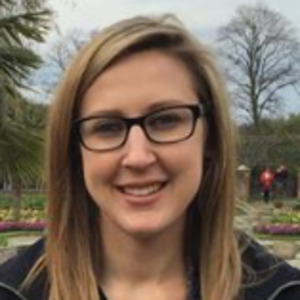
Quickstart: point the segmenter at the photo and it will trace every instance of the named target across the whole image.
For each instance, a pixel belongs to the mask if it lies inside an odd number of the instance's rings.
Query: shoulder
[[[296,300],[300,300],[300,270],[293,267],[284,261],[272,255],[263,247],[254,241],[250,241],[244,249],[242,258],[244,266],[244,292],[246,300],[284,300],[282,299]]]
[[[41,239],[17,255],[11,258],[5,262],[0,266],[0,299],[16,300],[25,299],[35,299],[34,294],[45,285],[45,278],[38,278],[31,287],[24,293],[20,293],[20,287],[23,281],[32,267],[38,259],[44,252],[44,241],[45,240]]]

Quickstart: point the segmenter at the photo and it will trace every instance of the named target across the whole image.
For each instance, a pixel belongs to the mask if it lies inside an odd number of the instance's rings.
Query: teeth
[[[156,183],[158,184],[153,184],[148,186],[142,187],[123,187],[123,189],[122,189],[124,193],[129,194],[135,196],[146,196],[156,192],[161,188],[162,184]]]

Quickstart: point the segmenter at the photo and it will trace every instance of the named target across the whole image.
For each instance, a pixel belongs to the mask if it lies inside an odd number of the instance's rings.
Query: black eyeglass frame
[[[128,138],[129,133],[131,129],[135,124],[141,127],[148,140],[154,143],[159,144],[170,144],[180,142],[185,140],[191,137],[194,133],[197,119],[205,115],[205,111],[204,107],[201,103],[197,103],[199,104],[182,105],[167,107],[157,110],[151,112],[145,115],[138,117],[134,118],[116,117],[110,117],[117,119],[122,120],[126,126],[126,132],[123,141],[115,147],[107,149],[94,149],[89,147],[85,144],[80,131],[80,124],[88,120],[103,118],[111,118],[109,117],[99,116],[95,115],[82,118],[75,119],[72,124],[76,135],[82,145],[88,150],[94,152],[103,152],[112,151],[122,147],[126,142]],[[147,130],[146,123],[145,125],[147,119],[154,114],[167,110],[172,109],[176,109],[178,108],[185,108],[189,109],[192,113],[193,120],[191,132],[186,136],[178,140],[170,141],[158,141],[152,138],[149,134]]]

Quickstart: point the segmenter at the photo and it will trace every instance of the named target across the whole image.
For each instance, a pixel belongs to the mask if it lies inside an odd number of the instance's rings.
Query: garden
[[[252,204],[251,206],[254,207],[253,222],[251,223],[253,232],[257,238],[261,239],[282,240],[289,240],[287,241],[300,240],[300,199],[295,199],[291,200],[287,199],[285,200],[278,200],[271,204],[257,203]]]
[[[238,210],[237,215],[246,222],[250,232],[260,240],[278,240],[291,241],[300,240],[300,199],[285,199],[275,201],[271,204],[266,205],[260,201],[254,201],[243,204],[243,208]],[[20,216],[20,220],[15,220],[12,206],[13,200],[11,196],[7,194],[0,194],[0,247],[4,247],[8,245],[8,239],[20,236],[41,236],[46,226],[45,207],[45,196],[40,193],[35,193],[31,194],[27,193],[22,196]]]
[[[262,234],[277,235],[300,235],[300,213],[298,212],[291,212],[287,213],[283,213],[277,216],[273,216],[268,223],[264,223],[260,224],[255,227],[255,231]]]
[[[0,247],[7,247],[9,238],[22,237],[31,237],[40,236],[45,228],[46,224],[45,219],[45,196],[41,194],[25,194],[22,198],[20,216],[20,220],[15,220],[12,206],[13,200],[11,196],[4,194],[0,194]]]

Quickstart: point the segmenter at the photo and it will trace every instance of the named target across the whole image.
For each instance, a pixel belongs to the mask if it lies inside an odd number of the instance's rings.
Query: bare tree
[[[238,108],[247,116],[258,130],[261,120],[265,115],[273,114],[283,101],[282,95],[281,91],[290,86],[294,86],[298,84],[300,79],[299,73],[300,57],[300,46],[297,35],[291,24],[282,16],[278,13],[261,4],[257,4],[254,6],[240,6],[231,21],[225,26],[220,28],[218,38],[221,55],[225,57],[225,67],[232,90],[233,99]]]
[[[49,59],[54,66],[56,67],[59,72],[64,72],[68,64],[73,57],[80,49],[84,43],[88,40],[89,36],[85,33],[77,29],[75,29],[70,31],[65,35],[60,38],[53,46],[50,54]]]
[[[56,41],[51,47],[48,51],[43,68],[36,73],[32,79],[33,84],[40,87],[42,97],[46,100],[51,99],[56,88],[57,84],[70,62],[86,41],[90,39],[93,33],[87,33],[82,31],[78,29],[74,29],[64,34],[59,36]]]

